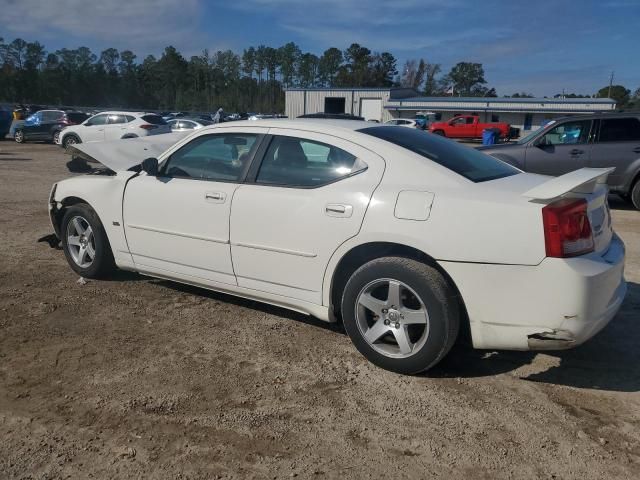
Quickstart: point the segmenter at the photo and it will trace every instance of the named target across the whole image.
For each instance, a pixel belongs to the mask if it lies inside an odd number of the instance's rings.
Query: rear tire
[[[83,277],[90,278],[104,278],[115,270],[115,264],[111,248],[104,228],[96,212],[87,204],[82,203],[71,206],[66,210],[62,220],[60,231],[63,250],[68,263],[74,271]]]
[[[640,210],[640,178],[636,179],[634,184],[630,191],[629,195],[629,199],[634,207],[638,210]]]
[[[23,143],[25,142],[25,138],[23,130],[16,130],[14,134],[14,139],[16,143]]]
[[[60,135],[61,132],[59,130],[54,132],[52,137],[52,141],[54,144],[58,144],[59,139]]]
[[[427,370],[435,365],[447,354],[457,338],[460,324],[460,310],[456,295],[443,276],[434,267],[411,259],[400,257],[383,257],[368,262],[355,271],[346,284],[341,304],[344,327],[355,346],[369,361],[382,368],[399,373],[412,375]]]

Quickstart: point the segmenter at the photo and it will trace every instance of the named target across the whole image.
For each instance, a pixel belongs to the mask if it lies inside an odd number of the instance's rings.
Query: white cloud
[[[113,46],[127,47],[136,50],[158,50],[171,43],[184,44],[185,40],[197,37],[192,26],[200,11],[200,0],[5,0],[0,0],[0,28],[15,35],[21,35],[36,40],[64,34],[74,38],[86,38]]]

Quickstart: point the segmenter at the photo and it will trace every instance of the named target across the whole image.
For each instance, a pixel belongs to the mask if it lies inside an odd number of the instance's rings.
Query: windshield
[[[520,173],[519,170],[493,157],[484,154],[472,148],[463,146],[454,141],[429,133],[414,129],[380,126],[382,127],[369,127],[358,131],[384,140],[409,150],[451,170],[474,182],[481,182],[506,177]]]

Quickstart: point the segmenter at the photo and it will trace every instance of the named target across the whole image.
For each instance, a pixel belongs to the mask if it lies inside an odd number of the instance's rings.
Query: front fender
[[[99,175],[95,174],[83,175],[67,179],[57,183],[53,195],[52,201],[58,210],[64,209],[68,205],[81,201],[90,205],[96,212],[102,223],[110,243],[116,263],[118,267],[132,269],[134,265],[129,252],[123,227],[122,212],[122,200],[127,181],[134,176],[136,172],[124,171],[114,175]]]

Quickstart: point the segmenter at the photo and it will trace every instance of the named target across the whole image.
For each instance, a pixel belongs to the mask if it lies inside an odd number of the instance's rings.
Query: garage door
[[[366,121],[367,120],[376,120],[380,122],[382,119],[382,99],[371,99],[363,98],[360,102],[360,116],[364,117]]]

